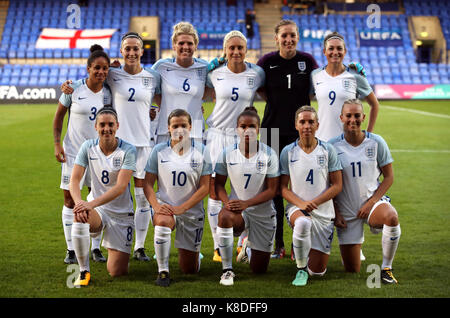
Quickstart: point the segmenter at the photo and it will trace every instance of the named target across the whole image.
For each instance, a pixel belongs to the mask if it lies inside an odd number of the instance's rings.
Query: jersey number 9
[[[331,99],[330,106],[333,105],[334,102],[336,98],[336,92],[334,91],[330,91],[329,95],[330,101]]]

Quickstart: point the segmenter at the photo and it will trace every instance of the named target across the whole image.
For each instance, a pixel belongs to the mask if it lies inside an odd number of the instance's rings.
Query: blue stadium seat
[[[37,86],[38,82],[38,77],[30,77],[28,81],[28,85],[31,86]]]
[[[21,78],[14,76],[12,76],[9,82],[9,85],[15,85],[13,86],[19,85],[19,79]]]
[[[38,80],[38,81],[37,85],[40,86],[47,86],[48,78],[46,77],[40,77]]]

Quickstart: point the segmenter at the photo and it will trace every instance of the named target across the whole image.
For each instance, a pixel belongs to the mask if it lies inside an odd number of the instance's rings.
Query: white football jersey
[[[372,89],[366,78],[355,71],[348,68],[340,75],[333,77],[326,72],[325,67],[314,70],[311,74],[312,88],[318,102],[318,108],[319,128],[316,133],[316,137],[321,140],[327,141],[343,133],[342,123],[340,120],[340,116],[343,104],[346,100],[358,98],[363,99],[371,93]]]
[[[238,116],[247,106],[252,106],[257,89],[265,84],[265,74],[262,68],[254,64],[246,63],[246,70],[241,73],[233,73],[225,64],[208,73],[207,86],[214,88],[216,101],[212,112],[206,122],[209,127],[220,129],[235,128]]]
[[[343,134],[329,141],[335,148],[343,168],[343,188],[342,193],[338,194],[336,202],[342,215],[347,218],[355,218],[358,211],[361,207],[373,194],[377,189],[380,183],[379,178],[381,174],[381,167],[393,162],[393,159],[386,143],[382,137],[373,133],[365,132],[366,136],[364,140],[359,146],[355,147],[349,144],[345,139]]]
[[[88,87],[85,79],[81,79],[69,85],[74,89],[73,94],[62,94],[59,101],[62,105],[68,108],[69,112],[69,117],[67,130],[63,142],[63,147],[66,155],[74,157],[76,156],[83,142],[89,139],[95,138],[98,136],[95,128],[95,121],[97,112],[106,105],[111,105],[112,103],[111,91],[106,84],[103,89],[96,93],[92,92]]]
[[[119,172],[121,169],[136,171],[136,147],[117,137],[118,145],[112,154],[105,156],[99,145],[99,138],[95,139],[90,139],[84,142],[79,151],[74,164],[82,166],[89,170],[91,177],[91,193],[94,199],[102,195],[116,185]],[[127,189],[120,196],[101,206],[107,211],[118,213],[128,213],[133,212],[133,201],[130,190],[130,182]]]
[[[119,127],[117,131],[116,136],[123,139],[137,147],[151,146],[151,130],[150,109],[153,97],[160,92],[160,75],[153,70],[145,68],[140,73],[133,75],[129,74],[121,68],[110,68],[107,80],[113,94],[113,103],[118,115]]]
[[[279,170],[279,160],[274,150],[263,143],[259,142],[259,148],[256,154],[250,158],[245,157],[238,148],[238,144],[225,148],[222,153],[222,158],[215,164],[215,172],[220,175],[229,176],[231,187],[230,199],[247,200],[254,197],[258,194],[265,190],[265,179],[277,177],[280,175]],[[267,212],[270,212],[270,209],[263,209]],[[273,200],[269,200],[270,205]]]
[[[161,77],[161,93],[162,97],[160,109],[160,115],[162,119],[158,123],[157,135],[168,135],[168,124],[167,119],[172,111],[176,109],[181,109],[185,110],[190,114],[192,121],[192,129],[190,135],[193,138],[202,138],[203,134],[204,124],[203,114],[201,109],[206,81],[208,61],[200,59],[194,58],[194,64],[186,68],[177,64],[175,58],[169,58],[160,60],[153,65],[152,69],[159,73]]]
[[[342,168],[334,148],[331,144],[318,140],[318,144],[312,152],[308,154],[302,150],[298,143],[298,138],[295,142],[288,145],[282,150],[280,157],[280,169],[282,174],[290,176],[291,191],[304,201],[308,201],[314,199],[326,190],[330,186],[329,173],[332,172],[342,170]],[[329,221],[335,217],[335,213],[332,199],[319,205],[318,209],[312,211],[310,215]]]
[[[157,194],[161,200],[171,205],[177,206],[187,201],[197,190],[201,176],[212,174],[211,162],[203,144],[198,143],[191,139],[191,144],[190,149],[184,152],[181,156],[172,150],[170,145],[170,141],[156,145],[153,149],[146,166],[145,171],[157,175],[159,190]],[[203,207],[203,200],[197,204],[197,207]]]

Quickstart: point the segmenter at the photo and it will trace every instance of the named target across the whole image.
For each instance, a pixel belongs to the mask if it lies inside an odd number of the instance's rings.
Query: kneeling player
[[[365,222],[371,227],[371,231],[375,233],[382,231],[382,245],[383,259],[381,277],[382,282],[389,284],[398,282],[392,274],[392,264],[398,244],[401,232],[396,210],[390,203],[390,199],[384,195],[392,184],[394,179],[392,164],[393,160],[386,142],[381,136],[361,130],[361,125],[365,118],[361,102],[356,99],[344,101],[340,117],[343,124],[344,133],[330,141],[336,149],[343,168],[343,191],[336,197],[336,204],[345,221],[345,228],[338,228],[338,237],[343,261],[346,271],[353,272],[359,272],[360,268],[359,254],[364,238],[363,226]],[[379,178],[382,173],[383,181],[379,183]]]
[[[100,231],[104,230],[104,239],[102,244],[108,251],[107,269],[111,276],[120,276],[128,273],[128,263],[133,235],[134,224],[133,213],[133,203],[130,198],[131,194],[128,186],[133,172],[136,168],[136,148],[119,138],[115,137],[119,124],[117,120],[117,114],[113,108],[104,107],[97,113],[95,125],[99,138],[85,141],[78,152],[72,172],[69,189],[75,203],[74,211],[74,221],[72,229],[72,238],[75,252],[80,268],[80,275],[76,281],[74,286],[88,286],[90,279],[89,256],[90,234],[96,236]],[[87,168],[91,176],[91,185],[92,189],[90,195],[93,199],[88,202],[82,200],[79,184]]]
[[[147,162],[144,192],[154,211],[153,219],[154,231],[154,245],[158,268],[158,276],[156,282],[158,286],[166,287],[170,286],[169,267],[169,260],[171,245],[171,233],[176,227],[175,246],[179,252],[179,263],[181,270],[185,273],[196,273],[200,270],[199,255],[203,232],[205,214],[202,200],[209,192],[209,180],[212,170],[208,154],[204,150],[203,144],[195,142],[189,135],[192,127],[191,118],[188,112],[177,108],[169,114],[168,121],[170,140],[155,146]],[[155,193],[153,189],[156,180],[158,180],[159,191]]]
[[[308,274],[323,276],[326,271],[333,235],[335,212],[332,199],[342,190],[342,169],[335,150],[331,145],[316,138],[315,133],[318,128],[318,117],[314,108],[310,106],[303,106],[295,113],[295,127],[299,134],[299,139],[284,148],[280,156],[281,176],[281,194],[289,203],[285,210],[288,222],[293,229],[292,241],[297,267],[297,274],[292,284],[296,286],[303,286],[307,284]]]
[[[251,269],[255,273],[263,273],[267,271],[271,253],[276,226],[276,212],[273,206],[272,200],[276,193],[279,181],[279,163],[277,155],[271,148],[257,140],[259,132],[260,120],[255,107],[247,107],[237,118],[237,131],[240,138],[239,143],[226,148],[216,164],[215,170],[216,174],[215,189],[217,194],[224,206],[219,214],[217,233],[222,261],[223,274],[219,283],[228,286],[234,283],[234,274],[232,269],[233,243],[233,235],[239,236],[244,229],[248,231],[248,238],[244,240],[243,247],[238,259],[243,258],[246,252],[249,259]],[[228,197],[225,187],[227,175],[230,179],[231,187],[231,193]]]

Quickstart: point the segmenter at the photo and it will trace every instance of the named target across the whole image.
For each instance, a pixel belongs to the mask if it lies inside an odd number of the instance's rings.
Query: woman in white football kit
[[[145,169],[146,173],[144,190],[146,197],[151,204],[154,211],[152,222],[154,226],[154,245],[158,269],[158,276],[156,282],[158,286],[166,287],[170,286],[169,265],[169,260],[171,245],[171,233],[176,228],[175,245],[179,253],[179,266],[183,273],[197,273],[200,268],[200,251],[203,233],[204,219],[203,199],[209,192],[209,179],[212,171],[208,153],[204,149],[204,145],[189,137],[192,126],[191,117],[185,110],[177,109],[168,116],[168,127],[171,138],[165,143],[161,143],[154,147]],[[158,181],[158,193],[154,192],[153,188],[156,180]]]
[[[184,109],[191,115],[192,121],[192,130],[190,136],[198,142],[202,142],[203,137],[204,123],[202,108],[202,100],[205,89],[208,62],[204,60],[193,57],[199,42],[199,38],[196,30],[189,22],[181,22],[173,26],[172,41],[173,49],[177,57],[173,58],[161,59],[154,64],[152,69],[159,73],[161,77],[161,97],[159,118],[162,119],[158,122],[157,135],[157,143],[167,142],[170,138],[166,119],[173,110],[178,109]]]
[[[67,253],[64,262],[68,264],[76,263],[76,259],[71,238],[71,232],[73,217],[73,208],[75,204],[70,194],[69,187],[70,178],[75,158],[83,142],[88,139],[94,138],[98,135],[95,130],[94,124],[98,110],[113,103],[110,90],[104,83],[108,74],[110,59],[101,46],[94,44],[91,48],[91,54],[87,61],[87,68],[88,78],[79,80],[72,84],[73,93],[69,94],[62,94],[59,100],[58,107],[53,120],[53,127],[55,154],[56,160],[62,164],[61,182],[60,187],[63,191],[64,197],[64,205],[62,211],[62,221],[67,247]],[[101,234],[97,237],[92,239],[92,244],[91,248],[94,261],[107,261],[101,253],[100,248]],[[64,118],[69,110],[69,117],[67,130],[63,142],[62,146],[60,142]],[[87,173],[81,181],[80,185],[81,189],[85,185],[90,189],[90,177]]]
[[[343,133],[340,117],[341,109],[345,100],[358,98],[363,99],[370,105],[370,116],[367,131],[372,132],[374,128],[379,108],[379,103],[366,77],[355,70],[343,64],[344,58],[347,52],[344,39],[339,33],[333,32],[325,37],[323,52],[327,59],[328,65],[314,70],[311,74],[311,84],[312,91],[315,95],[318,102],[318,115],[320,119],[320,125],[316,135],[320,140],[327,141]]]
[[[134,193],[136,205],[135,217],[136,231],[136,237],[134,249],[134,258],[144,261],[149,261],[144,250],[144,244],[151,216],[150,207],[143,192],[143,188],[145,173],[144,168],[152,148],[151,134],[152,128],[150,116],[151,105],[154,95],[160,93],[160,75],[152,69],[142,67],[140,61],[144,52],[142,39],[137,33],[129,32],[122,37],[121,50],[125,66],[117,68],[110,68],[107,80],[112,92],[114,107],[116,109],[121,126],[117,136],[134,145],[137,151],[136,164],[136,170],[134,174]],[[65,92],[63,84],[63,92]]]
[[[227,286],[233,285],[235,275],[232,268],[234,234],[239,235],[246,229],[249,235],[244,241],[241,252],[237,259],[247,256],[253,273],[266,273],[271,255],[276,227],[276,213],[272,200],[276,193],[279,181],[279,160],[273,149],[258,141],[260,119],[254,107],[248,107],[237,117],[237,131],[240,139],[238,143],[224,149],[215,167],[216,176],[215,185],[216,194],[223,203],[224,207],[220,210],[217,231],[217,235],[222,263],[223,273],[220,280],[220,284]],[[228,176],[232,187],[230,197],[224,187]]]
[[[312,106],[303,106],[295,113],[295,126],[299,134],[299,139],[283,149],[280,156],[281,176],[280,186],[282,195],[289,203],[285,210],[288,222],[293,229],[292,241],[297,267],[297,274],[292,284],[296,286],[303,286],[307,284],[308,274],[321,276],[325,274],[330,253],[335,223],[335,219],[340,217],[334,212],[333,199],[342,189],[342,168],[333,146],[316,138],[315,133],[319,126],[317,113]]]
[[[69,185],[71,195],[75,203],[74,210],[74,222],[72,228],[72,239],[77,259],[80,266],[80,274],[74,285],[79,286],[88,286],[90,279],[89,254],[89,235],[94,235],[103,230],[104,234],[103,246],[108,249],[107,270],[112,277],[128,274],[128,264],[133,236],[134,221],[133,216],[133,204],[129,184],[133,173],[136,169],[136,148],[122,139],[116,137],[116,132],[119,127],[116,111],[110,107],[105,107],[98,111],[95,122],[95,127],[99,138],[86,140],[82,145],[76,157]],[[92,188],[91,195],[92,199],[88,202],[82,200],[79,184],[86,170],[90,172]]]
[[[346,271],[353,272],[360,272],[360,262],[359,255],[361,246],[364,240],[363,224],[367,223],[373,233],[383,232],[381,241],[383,257],[381,279],[383,283],[398,283],[392,273],[392,264],[396,251],[401,233],[397,212],[385,195],[387,191],[393,183],[394,178],[392,164],[393,160],[386,142],[381,136],[361,130],[361,125],[365,118],[362,104],[359,100],[353,99],[345,102],[342,108],[341,119],[345,131],[342,135],[330,140],[336,150],[343,167],[343,190],[336,198],[336,206],[344,219],[344,228],[338,228],[337,232],[343,261]],[[383,180],[380,184],[379,178],[383,174]]]
[[[245,62],[245,57],[247,50],[247,41],[245,37],[241,32],[233,30],[225,36],[223,44],[225,63],[208,73],[207,84],[208,88],[207,91],[215,96],[215,105],[211,114],[208,118],[206,122],[208,126],[206,142],[211,155],[213,165],[213,169],[224,148],[237,142],[236,128],[235,127],[237,118],[242,111],[248,106],[252,106],[257,89],[264,85],[265,77],[264,71],[257,65]],[[218,214],[222,207],[222,203],[218,199],[214,189],[214,178],[211,178],[210,195],[208,202],[208,217],[214,242],[215,251],[213,261],[220,261],[220,257],[218,251],[218,240],[216,235],[216,231],[218,219]]]

